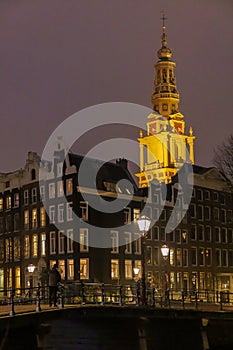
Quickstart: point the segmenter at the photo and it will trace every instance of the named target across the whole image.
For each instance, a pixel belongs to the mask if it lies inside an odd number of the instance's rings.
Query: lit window
[[[175,253],[174,249],[170,249],[169,253],[170,265],[173,266],[175,265]]]
[[[68,231],[67,229],[67,253],[72,253],[73,251],[73,229],[69,229]]]
[[[133,278],[132,273],[132,260],[125,260],[125,279],[131,279]]]
[[[73,280],[74,278],[74,260],[72,259],[67,259],[67,279],[69,280]]]
[[[61,279],[64,280],[65,280],[65,260],[58,260],[58,268],[61,275]]]
[[[19,193],[15,193],[14,196],[14,207],[19,207]]]
[[[89,259],[87,258],[81,258],[80,261],[80,277],[81,281],[83,279],[89,279]]]
[[[67,195],[71,195],[73,192],[73,186],[72,179],[67,179],[66,182],[66,193]]]
[[[80,252],[84,252],[88,251],[88,229],[84,228],[80,228]]]
[[[111,231],[111,253],[119,253],[119,243],[118,232],[116,231]]]
[[[38,237],[35,233],[32,237],[32,255],[33,257],[37,257],[38,253]]]
[[[46,254],[46,235],[45,233],[41,233],[41,256],[45,256]]]
[[[63,231],[59,231],[58,238],[58,251],[60,254],[64,253],[64,233]]]
[[[50,254],[56,254],[56,234],[53,230],[53,232],[50,232]]]
[[[176,251],[176,262],[177,266],[182,266],[182,250],[181,248],[177,248]]]
[[[124,224],[127,224],[131,222],[131,208],[125,208],[124,211]]]
[[[49,198],[55,198],[55,184],[54,183],[50,183],[49,186]]]
[[[140,209],[134,208],[133,211],[133,220],[136,221],[140,216]]]
[[[111,259],[111,278],[114,279],[119,279],[119,260],[117,259]]]
[[[152,265],[152,247],[150,246],[146,246],[146,264],[148,265]]]
[[[80,203],[81,215],[81,219],[86,220],[88,220],[88,203],[83,201],[81,202]]]
[[[25,229],[29,229],[29,212],[30,211],[26,210],[24,212],[24,227]]]
[[[204,266],[205,264],[205,249],[203,247],[199,247],[199,264],[200,266]]]
[[[21,277],[20,279],[20,267],[16,267],[15,270],[15,282],[16,294],[19,294],[20,292],[20,290],[19,290],[21,286],[20,281]]]
[[[9,209],[11,209],[11,196],[7,196],[6,199],[6,207],[7,211]]]
[[[30,242],[29,235],[26,235],[24,238],[24,256],[25,258],[29,258],[30,256]]]
[[[58,181],[57,184],[57,195],[58,197],[62,197],[64,195],[63,182],[64,181]]]
[[[35,208],[33,209],[32,210],[32,228],[37,228],[37,209]]]
[[[16,261],[20,260],[21,255],[20,252],[21,251],[20,238],[18,237],[14,237],[14,246],[13,244],[14,250],[14,260]]]
[[[0,211],[3,211],[3,198],[1,196],[0,201]]]
[[[40,225],[41,227],[45,227],[46,223],[46,214],[45,209],[46,208],[42,207],[40,209]]]

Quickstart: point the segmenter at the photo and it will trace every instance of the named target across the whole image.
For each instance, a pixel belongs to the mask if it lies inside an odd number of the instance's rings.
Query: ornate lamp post
[[[167,272],[168,267],[169,253],[169,248],[165,243],[161,248],[161,253],[166,265],[165,274],[165,304],[166,306],[169,305],[169,283],[170,285],[168,270]]]
[[[141,304],[145,306],[146,304],[147,306],[146,289],[146,284],[145,265],[145,245],[146,241],[147,233],[150,227],[151,221],[148,217],[144,216],[142,216],[137,219],[137,221],[139,229],[142,234],[141,240],[142,244],[141,246],[142,250],[142,274],[141,279],[142,293],[142,297]]]

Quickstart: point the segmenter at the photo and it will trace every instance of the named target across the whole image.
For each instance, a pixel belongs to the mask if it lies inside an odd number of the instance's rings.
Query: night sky
[[[65,119],[82,108],[105,102],[116,101],[131,102],[151,107],[150,99],[153,88],[154,64],[157,60],[157,51],[161,45],[161,29],[160,10],[165,9],[167,19],[168,46],[173,51],[173,60],[177,63],[176,74],[178,90],[181,96],[180,111],[185,115],[186,127],[191,125],[196,136],[195,151],[197,164],[211,167],[215,146],[223,142],[233,130],[232,64],[233,58],[233,0],[227,0],[144,0],[1,0],[0,5],[0,113],[1,127],[0,150],[0,172],[12,171],[24,166],[28,151],[36,151],[41,155],[45,144],[52,131]],[[85,145],[80,145],[77,153],[85,153]]]

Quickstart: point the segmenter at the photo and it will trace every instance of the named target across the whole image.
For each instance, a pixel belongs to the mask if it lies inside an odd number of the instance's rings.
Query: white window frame
[[[51,231],[49,234],[50,240],[50,254],[56,254],[56,233],[55,231]]]
[[[118,231],[112,231],[110,232],[111,240],[111,253],[119,253],[119,235]]]
[[[88,229],[86,228],[80,228],[79,237],[80,248],[80,252],[88,252],[89,250]]]
[[[65,241],[64,230],[63,232],[62,230],[58,232],[58,253],[60,254],[64,254],[65,250]]]
[[[74,249],[73,251],[74,236],[73,233],[73,229],[68,229],[67,232],[67,253],[73,253]]]

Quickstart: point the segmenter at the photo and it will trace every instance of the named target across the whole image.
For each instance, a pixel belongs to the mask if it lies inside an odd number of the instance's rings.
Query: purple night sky
[[[161,45],[161,28],[160,11],[164,9],[167,18],[168,47],[172,49],[173,59],[177,64],[176,72],[177,86],[181,96],[180,111],[185,115],[186,127],[191,125],[196,136],[195,151],[197,164],[211,167],[215,146],[222,143],[233,130],[232,112],[233,108],[232,88],[233,74],[232,68],[233,54],[233,0],[227,0],[114,0],[1,0],[0,5],[0,113],[1,123],[0,156],[0,172],[12,171],[24,166],[28,151],[35,151],[41,154],[45,143],[52,132],[60,123],[72,114],[83,108],[100,103],[114,101],[132,102],[150,107],[150,97],[153,89],[154,69],[153,65],[157,60],[157,51]],[[85,146],[75,151],[80,154],[85,152]]]

